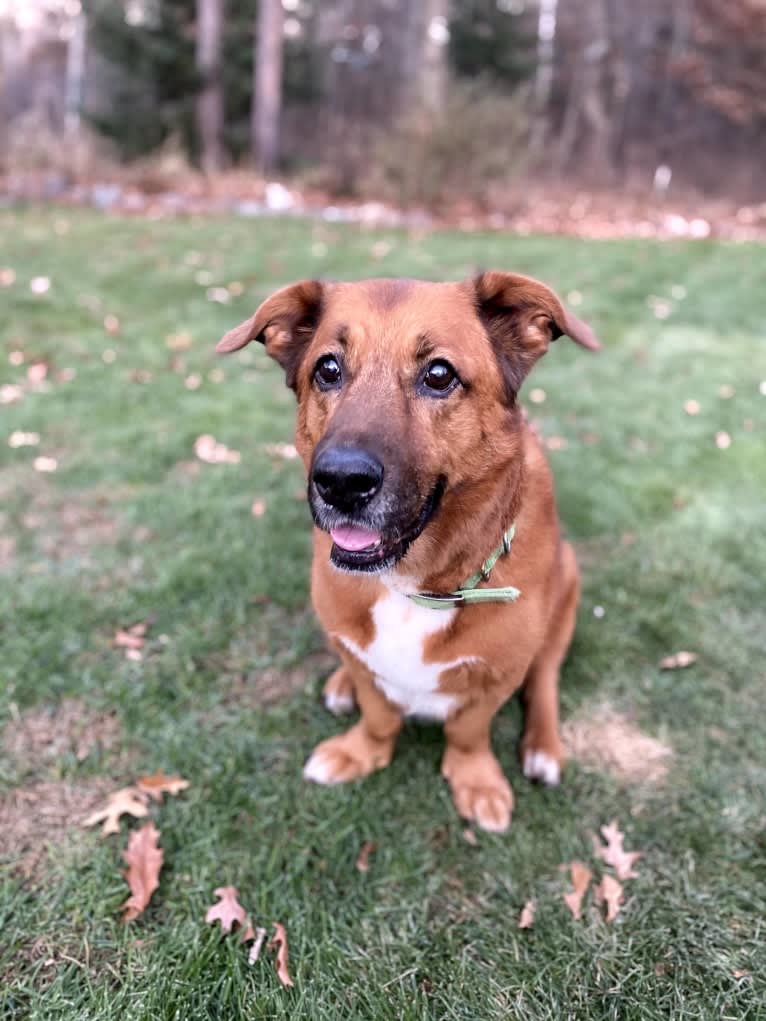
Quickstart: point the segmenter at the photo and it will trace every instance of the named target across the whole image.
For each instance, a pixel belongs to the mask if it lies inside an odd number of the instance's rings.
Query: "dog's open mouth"
[[[380,571],[391,567],[405,555],[410,545],[417,539],[436,512],[445,488],[444,480],[440,479],[425,503],[415,521],[401,533],[389,535],[362,524],[349,523],[339,524],[328,529],[333,542],[330,559],[336,566],[346,570],[365,571]]]

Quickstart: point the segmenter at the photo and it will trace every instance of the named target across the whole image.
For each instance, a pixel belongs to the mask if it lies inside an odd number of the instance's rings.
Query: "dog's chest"
[[[361,647],[353,640],[341,634],[336,635],[343,643],[373,674],[377,685],[391,702],[400,707],[405,714],[435,719],[445,719],[458,703],[456,696],[442,694],[438,692],[439,678],[444,670],[475,660],[474,656],[464,656],[448,661],[437,662],[425,661],[424,654],[427,640],[447,628],[457,610],[435,610],[417,605],[401,592],[387,586],[387,593],[375,603],[371,611],[375,630],[373,639],[366,647]]]

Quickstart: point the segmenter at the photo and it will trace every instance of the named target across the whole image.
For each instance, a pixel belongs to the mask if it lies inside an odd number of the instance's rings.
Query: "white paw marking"
[[[327,757],[321,753],[314,753],[309,758],[304,767],[303,774],[304,779],[319,784],[332,784],[338,781],[330,774],[330,766]]]
[[[355,707],[355,702],[353,697],[347,694],[327,693],[324,696],[324,703],[326,708],[335,715],[341,715],[351,713]]]
[[[523,770],[525,777],[533,780],[537,780],[548,786],[556,786],[560,783],[561,771],[558,762],[544,752],[535,750],[530,750],[524,755]]]
[[[503,833],[508,830],[510,823],[510,811],[501,813],[499,818],[497,811],[490,814],[487,810],[488,806],[482,807],[480,802],[475,808],[475,821],[481,828],[489,832]]]

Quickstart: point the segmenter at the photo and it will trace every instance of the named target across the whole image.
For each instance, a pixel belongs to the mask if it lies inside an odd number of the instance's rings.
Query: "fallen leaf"
[[[690,416],[694,416],[698,415],[701,409],[700,403],[694,399],[685,400],[683,407],[686,414]]]
[[[24,355],[23,351],[18,350],[14,350],[9,353],[8,357],[8,361],[11,366],[18,367],[24,363]]]
[[[11,267],[4,267],[0,269],[0,287],[8,287],[12,286],[16,279],[16,273]]]
[[[536,902],[533,900],[528,900],[522,909],[518,924],[518,929],[527,929],[532,927],[534,920],[536,908]]]
[[[266,504],[264,500],[259,498],[254,501],[251,508],[252,517],[260,518],[265,514],[266,508]]]
[[[20,386],[13,384],[3,384],[0,388],[0,404],[7,404],[14,403],[22,399],[23,395],[23,391]]]
[[[150,821],[130,834],[127,851],[122,854],[129,868],[123,873],[131,891],[131,896],[123,906],[123,921],[128,922],[139,916],[145,909],[159,883],[159,874],[164,858],[163,851],[158,845],[160,833]]]
[[[274,923],[275,934],[269,944],[269,949],[276,949],[277,953],[276,964],[278,977],[283,986],[294,986],[288,970],[289,956],[287,936],[284,926],[279,921]]]
[[[104,318],[103,325],[106,332],[110,335],[117,335],[120,331],[121,327],[119,318],[113,314],[107,314]]]
[[[233,886],[215,888],[214,895],[219,898],[219,902],[209,908],[205,916],[205,921],[211,925],[220,920],[222,932],[230,933],[234,924],[243,925],[247,919],[245,910],[238,900],[238,890]]]
[[[162,802],[164,792],[174,796],[189,787],[189,781],[177,776],[165,776],[160,769],[156,774],[139,777],[136,783],[137,788],[157,802]]]
[[[272,443],[270,444],[265,444],[261,447],[267,454],[287,460],[292,460],[298,457],[298,452],[296,448],[293,444],[285,443]]]
[[[567,446],[567,441],[563,436],[553,435],[545,438],[545,446],[552,451],[564,450]]]
[[[722,384],[719,388],[718,392],[719,396],[723,399],[730,399],[734,396],[736,392],[734,387],[729,384]]]
[[[215,383],[221,383],[225,381],[225,374],[222,369],[217,368],[212,370],[208,373],[208,380]]]
[[[133,787],[126,787],[114,792],[108,796],[106,805],[102,808],[97,810],[84,820],[83,825],[89,827],[103,821],[102,834],[107,835],[118,832],[120,828],[119,821],[122,815],[127,814],[137,818],[145,817],[148,813],[147,802],[147,796]]]
[[[541,388],[533,388],[529,394],[529,398],[532,403],[539,404],[543,403],[546,399],[546,392]]]
[[[476,834],[469,826],[462,831],[462,836],[466,843],[472,846],[478,846],[478,840]]]
[[[192,345],[192,336],[187,332],[180,332],[180,333],[168,335],[165,340],[166,345],[170,350],[177,351],[184,351],[189,349]]]
[[[194,445],[194,451],[199,460],[210,464],[239,463],[241,456],[238,451],[232,450],[215,440],[212,435],[205,434],[198,437]]]
[[[601,826],[601,833],[608,846],[596,848],[596,853],[606,864],[614,868],[618,878],[622,880],[632,878],[636,878],[638,874],[633,869],[634,863],[642,856],[642,852],[626,852],[623,847],[624,835],[618,828],[616,821],[612,821],[608,826]]]
[[[696,653],[682,650],[674,654],[664,657],[660,662],[660,669],[665,670],[673,670],[686,668],[697,662],[698,657]]]
[[[41,436],[37,433],[31,432],[13,431],[8,438],[8,445],[12,448],[17,448],[27,446],[35,446],[39,444]]]
[[[44,276],[33,277],[29,285],[32,294],[41,295],[46,293],[50,290],[51,282],[49,278]]]
[[[579,861],[574,861],[570,865],[571,878],[574,890],[564,895],[564,900],[575,920],[581,918],[582,902],[592,879],[592,871]]]
[[[58,463],[55,458],[41,456],[34,459],[33,464],[33,469],[41,473],[51,473],[57,471]]]
[[[150,621],[142,621],[124,628],[118,628],[113,639],[113,645],[117,648],[125,649],[126,658],[140,661],[145,644],[147,631],[150,625]]]
[[[369,861],[370,855],[377,849],[377,844],[372,841],[365,841],[361,846],[356,861],[355,866],[358,871],[362,873],[368,872],[370,866]]]
[[[193,373],[187,376],[184,381],[185,388],[192,391],[199,389],[202,383],[202,377],[198,374]]]
[[[49,368],[47,362],[37,362],[28,366],[26,373],[27,381],[33,386],[37,386],[43,383],[48,374]]]
[[[248,955],[248,964],[252,965],[258,960],[267,934],[266,929],[258,927],[255,933],[254,940],[251,946]]]
[[[727,449],[731,446],[731,437],[726,431],[720,431],[716,433],[715,441],[717,448],[722,450]]]
[[[744,969],[737,969],[733,971],[733,976],[737,979],[746,978],[744,977],[749,977],[750,973]]]
[[[610,922],[614,920],[619,912],[624,900],[623,887],[612,875],[605,874],[602,879],[600,884],[594,888],[594,896],[597,904],[606,903],[607,910],[606,917],[606,921]]]

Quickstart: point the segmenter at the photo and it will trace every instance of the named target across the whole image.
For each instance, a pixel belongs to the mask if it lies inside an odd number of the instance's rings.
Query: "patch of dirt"
[[[299,664],[287,667],[272,666],[262,670],[239,675],[230,682],[224,694],[224,702],[260,706],[268,706],[293,696],[305,688],[309,680],[320,674],[329,674],[338,664],[337,657],[328,651],[322,650],[308,654]]]
[[[91,501],[68,500],[61,502],[54,501],[49,493],[43,493],[36,497],[22,518],[22,523],[26,529],[35,533],[35,539],[40,552],[49,558],[58,561],[87,556],[88,550],[93,546],[114,543],[119,531],[119,524],[107,513],[111,508],[112,500],[104,496],[97,496]]]
[[[3,735],[2,748],[5,756],[23,773],[40,772],[65,756],[72,755],[80,763],[94,751],[107,752],[115,750],[122,742],[121,725],[114,712],[94,712],[77,699],[68,699],[54,707],[34,707],[7,724]]]
[[[58,781],[44,781],[0,794],[0,862],[7,863],[26,881],[37,881],[41,879],[50,853],[61,854],[62,850],[75,844],[82,833],[78,828],[87,815],[115,784],[109,778],[99,778],[77,783]]]
[[[562,735],[568,755],[581,762],[612,773],[621,779],[633,783],[644,782],[659,784],[666,778],[673,753],[673,749],[640,730],[627,716],[607,704],[588,712],[580,712],[577,716],[563,724]]]

